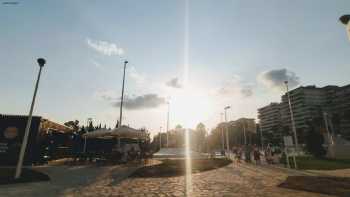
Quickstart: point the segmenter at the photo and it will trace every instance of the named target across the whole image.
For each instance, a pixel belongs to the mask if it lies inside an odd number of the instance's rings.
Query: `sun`
[[[171,107],[171,113],[173,117],[174,124],[179,124],[186,128],[194,128],[198,123],[203,121],[207,119],[212,111],[213,105],[208,96],[205,92],[201,91],[197,88],[192,87],[188,87],[179,90],[173,93],[171,97],[170,103]]]

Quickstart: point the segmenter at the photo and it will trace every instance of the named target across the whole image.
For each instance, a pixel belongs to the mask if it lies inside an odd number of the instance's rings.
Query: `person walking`
[[[260,152],[258,148],[256,146],[254,149],[253,156],[254,154],[254,159],[256,163],[256,165],[260,165],[261,164],[260,157]]]

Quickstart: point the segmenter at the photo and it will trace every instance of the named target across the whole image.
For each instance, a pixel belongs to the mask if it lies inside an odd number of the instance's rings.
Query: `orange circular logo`
[[[13,139],[17,137],[18,135],[18,128],[14,127],[7,127],[4,132],[3,134],[6,139]]]

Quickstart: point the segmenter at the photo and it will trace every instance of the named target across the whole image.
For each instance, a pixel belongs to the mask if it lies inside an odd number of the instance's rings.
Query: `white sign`
[[[293,146],[293,141],[292,136],[285,136],[283,137],[284,143],[284,144],[286,147],[290,147]]]

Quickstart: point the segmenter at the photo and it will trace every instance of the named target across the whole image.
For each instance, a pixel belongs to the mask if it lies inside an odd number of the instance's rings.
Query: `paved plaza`
[[[53,180],[49,182],[10,185],[0,186],[0,196],[85,196],[184,196],[184,176],[161,178],[126,178],[139,167],[138,165],[126,166],[121,166],[98,167],[96,166],[56,167],[43,170],[50,174]],[[236,196],[287,197],[308,197],[329,196],[315,193],[294,190],[277,187],[279,183],[283,182],[288,175],[298,175],[298,172],[279,169],[267,166],[258,166],[247,164],[231,164],[225,167],[209,171],[198,173],[192,175],[192,191],[191,196]]]

